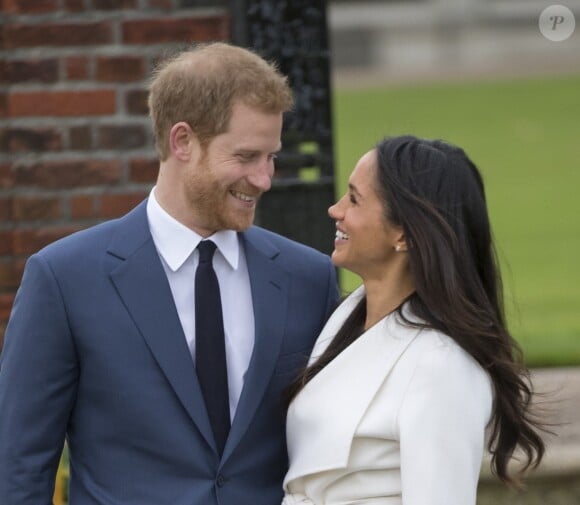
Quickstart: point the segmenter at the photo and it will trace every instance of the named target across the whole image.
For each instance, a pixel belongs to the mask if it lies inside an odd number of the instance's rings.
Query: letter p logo
[[[552,30],[556,30],[557,25],[563,24],[565,19],[564,16],[550,16],[549,20],[553,22],[552,26]]]
[[[575,27],[575,20],[574,15],[570,9],[561,5],[551,5],[543,10],[539,18],[539,30],[546,39],[559,42],[568,39],[574,31]]]

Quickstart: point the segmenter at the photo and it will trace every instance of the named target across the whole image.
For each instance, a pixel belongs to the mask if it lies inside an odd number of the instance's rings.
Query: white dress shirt
[[[250,283],[245,254],[237,233],[232,230],[222,230],[208,237],[218,246],[212,262],[219,282],[222,306],[228,378],[230,414],[233,420],[244,382],[244,377],[250,361],[254,343],[254,317]],[[199,254],[196,248],[202,237],[178,221],[166,212],[156,200],[154,187],[150,194],[147,205],[147,216],[152,237],[167,276],[180,321],[193,359],[195,355],[195,274],[199,259]]]

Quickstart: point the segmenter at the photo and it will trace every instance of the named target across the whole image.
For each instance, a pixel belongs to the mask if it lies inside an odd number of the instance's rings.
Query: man
[[[256,204],[261,194],[270,188],[275,154],[281,147],[282,114],[292,106],[291,91],[276,69],[248,50],[216,42],[183,53],[159,67],[150,86],[149,104],[160,162],[158,181],[148,200],[120,219],[108,222],[56,242],[29,258],[6,332],[0,371],[0,503],[8,505],[37,505],[50,503],[59,456],[66,436],[70,455],[70,505],[278,505],[282,496],[281,482],[287,467],[282,391],[308,356],[314,340],[336,303],[336,278],[327,256],[252,225]],[[210,276],[217,275],[219,287],[199,288],[197,278],[200,254],[198,244],[209,240],[218,247],[209,263]],[[221,325],[221,346],[226,362],[205,354],[208,345],[204,325]],[[215,290],[224,317],[197,308],[209,298]],[[213,374],[219,369],[226,383],[223,398]],[[227,411],[215,414],[215,400]]]

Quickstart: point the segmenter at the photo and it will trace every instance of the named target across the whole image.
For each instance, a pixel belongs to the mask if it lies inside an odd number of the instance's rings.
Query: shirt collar
[[[190,256],[203,238],[197,233],[179,222],[163,209],[156,199],[153,187],[147,203],[147,213],[150,229],[156,248],[172,271],[177,271]],[[237,270],[239,262],[240,245],[237,233],[232,230],[221,230],[208,237],[216,244],[218,249],[232,269]]]

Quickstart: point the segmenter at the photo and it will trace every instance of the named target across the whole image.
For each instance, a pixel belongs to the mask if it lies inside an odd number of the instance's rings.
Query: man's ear
[[[190,126],[185,122],[177,122],[171,129],[169,135],[169,143],[170,151],[174,157],[183,162],[186,162],[190,160],[192,155],[195,151],[198,141]]]

